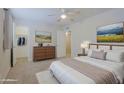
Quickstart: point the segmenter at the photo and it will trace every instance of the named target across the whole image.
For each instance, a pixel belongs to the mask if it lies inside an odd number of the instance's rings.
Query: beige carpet
[[[16,81],[7,81],[3,83],[8,84],[37,84],[38,82],[37,78],[36,77],[36,73],[47,70],[52,62],[58,59],[46,60],[47,61],[34,62],[29,62],[25,59],[21,59],[17,61],[16,65],[12,68],[11,69],[8,74],[7,78],[5,79],[13,79]]]

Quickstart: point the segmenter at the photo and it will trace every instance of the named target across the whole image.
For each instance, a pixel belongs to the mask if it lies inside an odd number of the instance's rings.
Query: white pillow
[[[91,57],[93,51],[103,51],[105,50],[97,49],[89,49],[88,51],[88,55],[87,56]]]
[[[91,56],[93,58],[104,60],[106,59],[106,52],[102,51],[94,51],[93,49]]]
[[[88,55],[87,56],[91,57],[92,53],[92,50],[90,48],[88,51]]]
[[[114,50],[109,51],[111,50],[107,51],[106,60],[108,60],[116,62],[124,62],[124,51]]]

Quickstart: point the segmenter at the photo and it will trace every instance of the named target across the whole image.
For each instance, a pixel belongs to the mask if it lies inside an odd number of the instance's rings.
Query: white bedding
[[[53,74],[60,83],[65,84],[79,84],[83,83],[86,84],[91,83],[89,84],[94,83],[95,83],[93,80],[88,77],[73,69],[65,65],[59,61],[55,61],[55,62],[51,64],[50,69],[53,73]]]
[[[89,84],[95,83],[95,81],[88,77],[75,70],[72,68],[65,65],[59,61],[56,61],[52,63],[50,67],[50,69],[53,73],[55,77],[59,80],[60,83],[67,84],[65,83],[72,84],[70,83],[75,84],[82,84],[80,83],[86,84],[91,83]],[[101,60],[92,58],[85,56],[81,56],[83,57],[75,57],[75,59],[83,62],[86,62],[93,65],[97,66],[101,68],[103,68],[109,71],[110,71],[119,79],[120,83],[123,83],[124,73],[124,64],[122,61],[121,63],[117,62],[113,62]]]

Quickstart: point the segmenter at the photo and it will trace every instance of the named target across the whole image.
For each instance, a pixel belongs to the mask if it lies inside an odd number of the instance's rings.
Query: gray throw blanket
[[[63,59],[59,61],[63,62],[62,63],[72,68],[85,75],[93,80],[98,84],[114,84],[119,83],[119,80],[116,78],[115,77],[112,72],[106,70],[95,66],[87,63],[85,62],[81,62],[74,59]]]

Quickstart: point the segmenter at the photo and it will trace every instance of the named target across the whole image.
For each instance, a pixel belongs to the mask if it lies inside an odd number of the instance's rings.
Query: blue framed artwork
[[[97,28],[97,40],[98,44],[100,42],[115,42],[119,43],[120,42],[124,42],[124,23],[116,23],[118,24],[113,24],[101,27]]]

